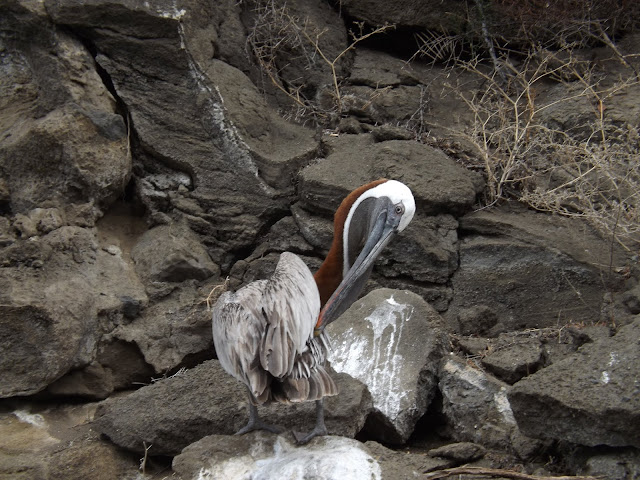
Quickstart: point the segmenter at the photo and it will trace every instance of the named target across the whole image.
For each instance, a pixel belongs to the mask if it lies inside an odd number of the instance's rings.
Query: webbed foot
[[[283,432],[285,430],[283,428],[278,426],[265,423],[259,416],[256,406],[249,402],[249,418],[248,422],[245,426],[235,433],[235,435],[242,435],[252,431],[259,430],[265,430],[274,433],[278,434]]]
[[[312,439],[318,436],[323,436],[328,434],[324,421],[324,417],[323,400],[316,400],[316,424],[313,430],[306,435],[298,432],[293,432],[294,437],[298,445],[303,445],[308,443]]]
[[[314,438],[318,436],[323,436],[328,434],[327,430],[323,423],[321,426],[317,425],[312,431],[305,435],[304,433],[294,431],[292,432],[297,444],[300,445],[304,445]]]

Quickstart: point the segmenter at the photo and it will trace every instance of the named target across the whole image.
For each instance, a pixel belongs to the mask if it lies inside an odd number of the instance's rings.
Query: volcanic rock
[[[373,396],[375,428],[367,429],[372,436],[388,443],[404,443],[412,433],[417,421],[425,412],[435,394],[437,368],[446,344],[446,337],[442,329],[442,320],[435,310],[417,295],[407,291],[380,289],[374,291],[355,303],[328,329],[333,345],[330,361],[335,370],[347,373],[365,384]]]
[[[247,423],[248,415],[246,389],[236,380],[225,372],[216,360],[212,360],[186,371],[144,387],[127,396],[108,400],[96,413],[96,429],[122,448],[144,454],[143,442],[154,446],[149,455],[177,455],[186,446],[208,435],[231,435]],[[364,386],[347,375],[332,375],[340,391],[339,395],[325,399],[326,427],[331,434],[353,437],[360,431],[371,408],[371,397]],[[315,423],[315,410],[314,401],[295,405],[283,405],[275,404],[259,408],[260,414],[267,422],[300,431],[310,431]]]
[[[424,214],[453,213],[460,213],[468,210],[475,201],[476,195],[483,189],[483,182],[480,176],[461,167],[441,151],[426,145],[409,141],[395,140],[377,143],[369,143],[360,139],[355,142],[351,135],[343,135],[329,142],[329,156],[305,168],[301,173],[301,196],[305,207],[322,212],[333,213],[346,195],[359,186],[379,178],[386,178],[402,180],[411,188],[415,198],[417,209]]]
[[[638,393],[640,381],[637,374],[640,370],[640,320],[636,319],[633,323],[622,327],[615,336],[585,345],[575,354],[517,382],[508,395],[514,415],[522,432],[529,436],[544,439],[556,439],[589,446],[603,445],[640,447],[640,397]]]
[[[519,431],[507,396],[509,386],[477,369],[473,368],[457,357],[451,356],[443,361],[439,376],[439,386],[443,399],[442,409],[447,419],[452,437],[462,442],[472,442],[488,448],[496,448],[508,451],[514,451],[523,458],[527,456],[539,446],[539,442],[528,438]]]

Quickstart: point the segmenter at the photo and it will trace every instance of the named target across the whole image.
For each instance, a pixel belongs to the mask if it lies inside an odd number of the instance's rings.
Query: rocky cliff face
[[[487,176],[462,165],[470,150],[454,135],[474,122],[467,101],[446,93],[448,83],[465,84],[472,94],[479,81],[467,73],[405,60],[408,29],[460,29],[465,2],[381,2],[293,2],[288,11],[277,2],[131,1],[11,0],[0,7],[0,395],[3,407],[0,417],[0,472],[9,478],[130,478],[143,454],[147,471],[172,456],[175,475],[195,479],[201,470],[229,478],[290,475],[297,468],[317,470],[319,478],[397,478],[475,461],[481,467],[527,464],[532,472],[553,455],[560,471],[636,479],[640,471],[640,351],[637,259],[582,219],[539,213],[512,202],[479,210]],[[332,240],[331,215],[343,197],[355,187],[381,177],[400,179],[412,188],[418,205],[414,222],[381,256],[365,295],[335,325],[332,363],[341,394],[326,401],[329,433],[345,437],[317,440],[295,457],[288,436],[261,435],[231,439],[246,417],[242,388],[217,365],[206,304],[224,282],[229,289],[269,275],[283,250],[300,254],[312,269],[318,267]],[[256,45],[266,49],[265,31],[256,29],[257,20],[273,18],[305,22],[317,43],[291,43],[290,51],[256,57]],[[347,26],[352,19],[397,24],[398,32],[384,31],[386,40],[350,44]],[[313,405],[268,407],[264,414],[288,428],[309,429]],[[620,94],[610,100],[616,125],[639,128],[632,101]],[[545,109],[549,124],[592,115],[592,105],[570,102],[565,109]],[[272,66],[282,82],[319,106],[305,122],[303,105],[273,85]],[[376,442],[419,450],[421,455],[400,455]],[[338,92],[321,54],[330,59],[341,84]],[[320,461],[323,453],[350,460],[338,465]],[[628,34],[626,52],[637,54],[637,38]],[[331,130],[316,129],[309,118],[324,122]],[[539,95],[558,95],[556,86]]]

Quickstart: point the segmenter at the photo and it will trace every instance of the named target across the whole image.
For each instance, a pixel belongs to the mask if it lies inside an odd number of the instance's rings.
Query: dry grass
[[[207,306],[207,311],[210,312],[213,306],[217,301],[220,296],[229,289],[229,285],[230,281],[229,277],[227,276],[222,284],[217,285],[213,287],[204,301]],[[200,302],[201,305],[204,302]]]

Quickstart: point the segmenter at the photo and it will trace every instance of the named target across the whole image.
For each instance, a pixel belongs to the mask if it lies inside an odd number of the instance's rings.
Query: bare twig
[[[324,30],[316,34],[315,38],[312,38],[307,29],[302,29],[301,32],[309,43],[313,45],[317,52],[330,69],[333,83],[335,97],[338,111],[342,110],[341,94],[338,76],[336,69],[337,64],[347,53],[355,48],[357,44],[373,36],[384,32],[395,27],[395,25],[390,25],[386,24],[366,34],[361,33],[357,34],[350,32],[352,37],[352,41],[347,48],[343,50],[332,60],[325,55],[319,45],[319,39],[325,32]],[[360,25],[360,30],[362,33],[363,25]]]
[[[592,67],[588,68],[574,53],[574,45],[566,42],[562,50],[557,52],[534,47],[518,66],[506,61],[500,64],[508,75],[506,83],[495,70],[484,67],[480,57],[454,59],[458,68],[470,73],[482,81],[482,86],[476,91],[451,87],[468,108],[473,117],[473,124],[465,131],[450,132],[452,136],[460,138],[472,149],[467,161],[472,167],[484,170],[487,184],[483,209],[505,198],[515,198],[536,209],[589,220],[604,236],[630,250],[640,247],[640,167],[636,159],[640,152],[638,128],[631,124],[620,124],[619,118],[609,118],[608,107],[615,97],[623,92],[638,88],[639,80],[632,74],[605,83]],[[584,116],[584,124],[576,126],[576,133],[548,123],[553,111],[572,102],[593,105],[594,117]],[[538,99],[538,89],[553,82],[565,82],[568,77],[572,81],[566,83],[568,94],[544,102]],[[433,47],[423,44],[420,51],[431,52]],[[431,37],[421,36],[423,42]],[[601,26],[601,34],[607,33]]]
[[[143,475],[146,474],[146,466],[148,458],[148,452],[152,446],[152,444],[148,445],[147,444],[147,443],[143,441],[144,452],[144,456],[143,457],[140,461],[139,469],[142,473]]]
[[[219,296],[227,290],[229,283],[229,277],[227,276],[224,282],[214,287],[210,292],[207,297],[205,301],[207,305],[207,310],[211,311],[211,306],[214,301],[216,301]],[[216,292],[221,289],[222,291],[216,294]]]
[[[479,467],[462,466],[453,468],[435,471],[424,474],[422,478],[426,480],[433,480],[447,478],[458,475],[470,475],[492,477],[510,478],[518,480],[598,480],[603,477],[583,476],[548,476],[532,475],[510,470]]]
[[[318,59],[329,68],[332,82],[334,108],[339,114],[342,110],[342,95],[338,68],[339,62],[361,42],[396,27],[387,24],[365,33],[363,24],[356,24],[358,32],[349,31],[351,39],[349,45],[335,56],[329,55],[321,46],[321,39],[326,33],[327,29],[319,30],[310,25],[308,19],[302,20],[293,16],[284,1],[272,0],[258,2],[256,22],[248,37],[248,43],[261,69],[278,89],[289,97],[301,109],[321,119],[331,118],[330,112],[317,103],[306,98],[302,94],[303,86],[286,85],[280,78],[280,73],[276,65],[277,52],[301,52],[300,57],[290,59],[295,62],[301,58],[311,66],[317,67]]]

